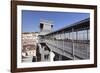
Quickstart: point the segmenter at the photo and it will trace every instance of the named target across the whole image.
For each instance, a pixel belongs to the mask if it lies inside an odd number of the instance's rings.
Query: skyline
[[[60,29],[64,27],[72,24],[82,20],[90,17],[90,14],[88,13],[83,13],[69,12],[56,12],[48,11],[50,12],[46,11],[38,11],[26,10],[22,10],[22,32],[39,32],[40,31],[39,28],[39,24],[41,19],[43,19],[53,21],[53,26],[54,24],[53,31]]]

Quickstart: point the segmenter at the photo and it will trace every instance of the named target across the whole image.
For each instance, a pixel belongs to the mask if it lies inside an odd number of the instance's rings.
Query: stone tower
[[[46,20],[42,20],[44,19],[40,20],[40,35],[44,35],[49,33],[52,32],[53,28],[53,26],[52,21]]]

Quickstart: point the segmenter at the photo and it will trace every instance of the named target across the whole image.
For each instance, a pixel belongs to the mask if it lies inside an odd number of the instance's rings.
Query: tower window
[[[40,23],[40,29],[43,29],[43,25],[44,24]]]
[[[53,25],[51,25],[51,28],[53,28]]]

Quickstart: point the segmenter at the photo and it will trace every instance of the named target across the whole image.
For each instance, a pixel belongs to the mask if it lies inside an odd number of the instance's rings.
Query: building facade
[[[24,32],[26,33],[22,33],[22,61],[25,61],[30,58],[30,61],[32,61],[33,56],[36,57],[36,51],[38,40],[38,33],[32,32]]]

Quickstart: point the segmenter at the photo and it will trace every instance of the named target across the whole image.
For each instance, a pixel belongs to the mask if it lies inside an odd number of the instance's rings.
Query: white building
[[[22,33],[22,60],[26,60],[26,58],[29,59],[26,57],[30,57],[33,58],[31,57],[36,56],[36,51],[38,40],[38,33],[32,32],[24,32],[26,33]],[[31,59],[31,61],[32,61],[32,60]]]

